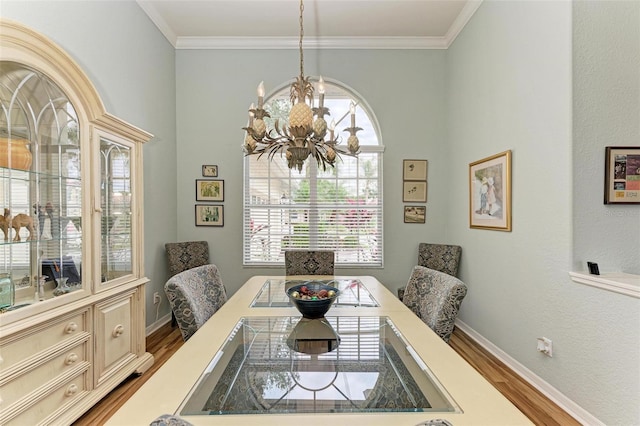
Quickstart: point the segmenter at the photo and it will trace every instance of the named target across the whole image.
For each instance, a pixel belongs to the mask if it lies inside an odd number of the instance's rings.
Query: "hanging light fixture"
[[[258,103],[257,108],[252,104],[249,110],[249,125],[243,128],[246,132],[244,150],[246,155],[258,155],[258,159],[265,153],[270,160],[278,153],[285,154],[289,169],[297,168],[300,172],[308,157],[315,158],[319,167],[325,170],[327,165],[334,166],[336,158],[342,155],[357,156],[360,148],[356,133],[362,129],[355,124],[355,104],[351,101],[350,112],[351,124],[344,131],[350,134],[347,140],[347,151],[339,147],[339,138],[335,137],[335,120],[328,129],[324,116],[330,114],[329,109],[324,106],[324,81],[321,76],[318,83],[319,103],[318,107],[314,107],[313,85],[304,74],[304,64],[302,42],[304,32],[303,21],[304,4],[300,0],[300,27],[299,43],[300,63],[300,74],[290,87],[290,98],[292,105],[289,115],[289,124],[282,127],[277,119],[272,129],[268,129],[263,119],[271,115],[263,108],[265,91],[263,81],[258,87]]]

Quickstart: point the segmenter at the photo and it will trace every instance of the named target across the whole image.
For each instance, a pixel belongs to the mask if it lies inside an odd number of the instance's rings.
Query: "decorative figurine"
[[[0,217],[0,230],[1,228],[4,234],[4,241],[8,243],[9,236],[10,220],[10,216],[9,209],[4,208],[4,215]]]
[[[21,236],[20,238],[19,232],[22,227],[26,227],[28,229],[29,233],[27,240],[33,240],[36,236],[33,222],[33,218],[26,214],[21,213],[12,218],[10,214],[10,209],[4,208],[3,228],[2,228],[5,234],[5,241],[9,240],[8,239],[8,229],[9,227],[13,228],[16,232],[15,236],[13,240],[15,242],[21,241]],[[4,228],[4,224],[8,224],[6,229]]]

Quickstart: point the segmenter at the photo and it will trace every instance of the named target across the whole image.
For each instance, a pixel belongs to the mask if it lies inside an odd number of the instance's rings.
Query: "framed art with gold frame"
[[[469,164],[469,214],[470,228],[506,231],[511,231],[511,151],[508,150]]]

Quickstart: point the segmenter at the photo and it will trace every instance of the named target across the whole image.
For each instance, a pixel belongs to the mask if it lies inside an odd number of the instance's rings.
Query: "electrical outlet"
[[[550,357],[552,357],[552,341],[549,339],[545,337],[541,337],[537,338],[537,350]]]
[[[157,304],[159,304],[161,301],[161,297],[159,293],[157,292],[155,292],[153,301],[154,305]]]

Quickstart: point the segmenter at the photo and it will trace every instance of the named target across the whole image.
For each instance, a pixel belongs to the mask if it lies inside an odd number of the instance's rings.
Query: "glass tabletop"
[[[176,413],[181,416],[200,415],[310,413],[371,412],[462,412],[457,405],[394,325],[388,317],[331,317],[311,320],[295,316],[245,317],[240,319],[223,346],[213,357],[210,363]]]
[[[339,295],[332,307],[343,306],[379,307],[379,305],[361,281],[357,279],[327,279],[323,280],[267,279],[250,306],[253,307],[288,307],[293,306],[290,301],[286,293],[287,289],[294,285],[312,283],[320,283],[333,286],[340,290]]]

